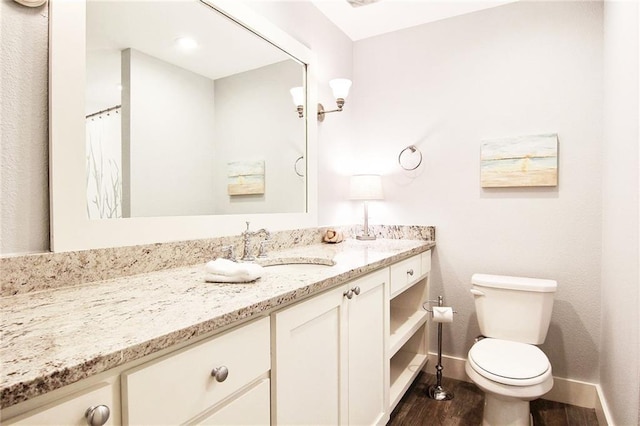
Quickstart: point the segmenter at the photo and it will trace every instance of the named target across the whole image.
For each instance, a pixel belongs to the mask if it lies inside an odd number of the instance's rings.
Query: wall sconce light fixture
[[[303,108],[304,100],[304,88],[300,86],[301,87],[294,87],[289,90],[292,96],[294,104],[297,108],[298,116],[303,119],[304,115],[304,106]]]
[[[348,95],[350,88],[352,84],[351,80],[342,78],[330,80],[329,84],[336,99],[337,108],[333,110],[325,110],[322,104],[318,102],[317,109],[317,117],[320,122],[324,121],[325,114],[335,112],[341,112],[345,103],[345,100]],[[300,118],[304,117],[304,87],[295,87],[290,90],[293,100],[295,106],[296,104],[297,111]]]
[[[350,199],[355,200],[364,200],[364,224],[363,235],[356,236],[356,239],[361,240],[374,240],[376,239],[375,235],[369,233],[368,218],[368,201],[373,200],[380,200],[384,198],[383,195],[381,175],[365,174],[360,175],[355,175],[351,176],[350,185]]]

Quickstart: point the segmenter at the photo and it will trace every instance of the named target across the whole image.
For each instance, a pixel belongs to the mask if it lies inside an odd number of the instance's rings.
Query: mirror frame
[[[86,210],[85,113],[86,1],[82,0],[50,0],[49,14],[49,150],[50,220],[51,251],[60,252],[210,238],[239,234],[246,228],[245,222],[250,220],[252,229],[265,228],[274,231],[317,226],[317,157],[317,122],[315,114],[305,114],[306,126],[306,154],[307,164],[306,183],[307,209],[305,213],[248,214],[108,219],[89,219]],[[311,50],[245,5],[233,0],[204,0],[201,1],[306,64],[306,100],[305,111],[314,111],[307,106],[317,104],[316,57]],[[292,105],[291,114],[297,113]]]

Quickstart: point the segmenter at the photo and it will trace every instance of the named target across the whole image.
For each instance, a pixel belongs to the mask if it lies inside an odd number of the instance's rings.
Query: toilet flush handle
[[[471,289],[470,292],[475,296],[484,296],[485,294],[483,292],[476,289]]]

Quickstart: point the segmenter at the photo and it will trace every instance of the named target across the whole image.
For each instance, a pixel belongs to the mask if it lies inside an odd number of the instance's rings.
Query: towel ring
[[[300,173],[298,170],[298,164],[300,160],[304,159],[304,156],[301,156],[297,158],[294,164],[294,170],[296,174],[300,177],[304,177],[304,174]]]
[[[410,145],[403,149],[400,153],[398,157],[398,161],[401,167],[405,170],[411,171],[416,169],[421,165],[423,158],[421,151],[414,145]],[[417,164],[416,165],[412,167],[408,167],[403,164],[403,157],[405,157],[408,150],[412,153],[413,153],[417,152],[419,156],[419,160]]]

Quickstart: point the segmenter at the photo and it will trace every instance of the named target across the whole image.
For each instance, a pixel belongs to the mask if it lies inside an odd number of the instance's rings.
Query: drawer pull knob
[[[228,369],[226,366],[216,367],[211,372],[211,376],[214,377],[217,382],[222,382],[226,380],[228,376]]]
[[[354,293],[353,290],[349,289],[343,293],[343,296],[347,297],[347,299],[352,299]]]
[[[407,269],[407,274],[411,276],[413,276],[414,272],[413,269],[409,269],[408,271]]]
[[[92,406],[87,409],[85,413],[85,418],[88,425],[93,426],[101,426],[105,424],[109,418],[110,414],[110,410],[108,406],[104,405],[99,405],[95,406]]]
[[[353,292],[356,296],[360,294],[361,290],[359,286],[357,286],[352,289]]]

